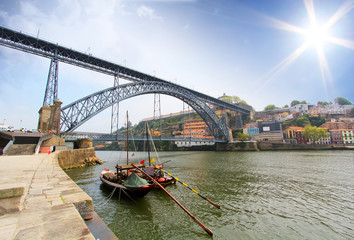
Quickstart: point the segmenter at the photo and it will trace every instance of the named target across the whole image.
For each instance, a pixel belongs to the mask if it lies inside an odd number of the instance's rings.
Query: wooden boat
[[[144,171],[155,180],[160,184],[165,187],[166,186],[173,183],[176,183],[176,180],[174,178],[167,176],[160,170],[158,170],[163,168],[163,165],[158,165],[156,166],[150,166],[142,167],[141,169]],[[145,179],[150,183],[152,183],[153,182],[138,170],[131,170],[139,176]],[[154,188],[160,188],[159,186],[155,184]]]
[[[127,147],[127,161],[127,165],[116,165],[116,171],[107,169],[106,168],[100,173],[100,178],[104,186],[108,187],[112,189],[119,190],[118,193],[122,191],[130,197],[142,197],[146,195],[149,191],[155,187],[154,184],[150,183],[145,179],[141,177],[136,174],[132,165],[129,165],[129,148]],[[127,146],[129,145],[129,137],[128,116],[128,111],[127,113]],[[146,166],[143,164],[139,164],[135,166],[141,168]]]
[[[150,184],[149,182],[137,175],[134,171],[134,167],[130,165],[116,165],[117,171],[111,170],[105,168],[100,174],[100,178],[104,186],[112,189],[116,189],[118,194],[121,190],[130,197],[142,197],[146,195],[149,191],[155,187],[154,184]],[[141,163],[139,167],[145,167]]]
[[[175,179],[169,176],[167,176],[159,169],[163,169],[163,165],[156,165],[155,162],[155,158],[151,158],[150,153],[150,148],[149,139],[155,151],[158,160],[158,156],[148,125],[146,122],[146,136],[147,142],[148,158],[148,162],[149,166],[143,168],[144,171],[161,185],[165,187],[166,186],[172,183],[176,183]],[[141,177],[143,177],[149,180],[145,175],[141,175]],[[155,185],[155,188],[160,188],[159,185]],[[144,161],[145,160],[141,161],[144,162]],[[151,180],[150,181],[152,184]]]

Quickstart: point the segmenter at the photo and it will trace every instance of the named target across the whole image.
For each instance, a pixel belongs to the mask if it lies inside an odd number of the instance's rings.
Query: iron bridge
[[[64,137],[66,142],[73,142],[79,139],[85,139],[90,138],[94,141],[125,141],[127,140],[127,136],[119,135],[115,135],[104,133],[82,132],[74,132],[72,133],[62,133],[60,137]],[[151,138],[154,142],[159,141],[170,141],[191,142],[210,142],[223,143],[227,141],[220,139],[215,139],[193,138],[185,138],[171,137],[157,136],[149,137],[150,140]],[[130,140],[128,141],[146,141],[146,137],[144,136],[134,136],[130,135],[128,139]]]
[[[217,106],[224,109],[229,109],[240,114],[249,114],[251,109],[247,107],[231,104],[196,91],[144,73],[98,58],[91,55],[70,49],[51,42],[1,26],[0,27],[0,45],[51,59],[51,62],[46,91],[43,105],[50,105],[58,98],[57,87],[57,77],[58,61],[114,76],[116,78],[120,78],[131,81],[131,83],[116,86],[99,91],[76,101],[63,107],[61,114],[61,132],[71,132],[103,110],[129,98],[145,94],[165,94],[180,99],[192,107],[203,119],[207,124],[216,139],[223,139],[230,140],[229,131],[228,127],[223,120],[219,118],[211,108],[211,106]]]

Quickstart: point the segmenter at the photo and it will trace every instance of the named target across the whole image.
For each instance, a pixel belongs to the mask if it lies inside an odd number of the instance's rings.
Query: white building
[[[310,109],[315,108],[315,105],[311,104],[297,104],[297,105],[290,107],[290,112],[305,113],[307,113]]]

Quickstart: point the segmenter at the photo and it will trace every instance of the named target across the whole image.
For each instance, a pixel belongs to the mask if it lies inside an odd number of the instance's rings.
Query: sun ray
[[[307,29],[301,28],[268,16],[263,16],[267,20],[266,24],[274,28],[305,35],[307,38],[304,43],[273,68],[265,75],[263,83],[255,92],[260,91],[276,77],[286,69],[297,59],[311,46],[316,47],[317,51],[318,63],[322,82],[325,94],[327,95],[330,89],[329,85],[332,84],[332,77],[330,69],[323,47],[325,42],[332,43],[354,50],[354,41],[349,40],[336,37],[330,35],[329,29],[347,14],[354,8],[354,0],[348,0],[343,4],[339,8],[324,25],[320,25],[317,19],[314,4],[314,0],[303,0],[304,5],[309,19],[309,26]]]
[[[349,0],[345,2],[335,13],[327,22],[324,26],[325,28],[329,28],[334,25],[337,21],[344,17],[346,14],[354,8],[354,0]]]
[[[305,34],[305,30],[296,26],[293,25],[279,20],[268,16],[264,16],[268,21],[268,25],[269,25],[274,28],[276,28],[282,30],[293,32],[301,34]]]
[[[332,37],[331,37],[327,40],[330,42],[347,48],[354,50],[354,41],[338,38]]]
[[[309,16],[311,26],[317,26],[317,22],[313,0],[304,0],[304,4],[308,14],[308,18]]]
[[[327,83],[332,83],[332,77],[330,69],[325,55],[322,47],[317,47],[317,50],[321,75],[323,85],[326,95],[328,95],[328,92]]]
[[[288,67],[308,48],[309,44],[306,43],[302,45],[299,48],[294,51],[277,65],[269,71],[266,75],[264,79],[266,79],[263,83],[258,89],[258,91],[259,91],[265,87],[268,84],[278,75]]]

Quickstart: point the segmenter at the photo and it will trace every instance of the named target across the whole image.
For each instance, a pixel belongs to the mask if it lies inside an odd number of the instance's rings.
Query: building
[[[346,129],[345,128],[342,132],[343,143],[346,144],[354,144],[354,130]]]
[[[342,122],[332,121],[334,122],[330,121],[332,122],[327,122],[321,125],[320,127],[322,128],[326,128],[330,130],[341,129],[354,129],[354,123],[352,122]]]
[[[297,142],[297,137],[296,132],[299,131],[304,131],[304,128],[302,127],[298,127],[292,126],[285,130],[284,131],[283,133],[285,142],[287,143],[296,144]]]
[[[278,122],[282,122],[288,120],[293,119],[293,115],[286,112],[282,113],[275,115],[274,120]]]
[[[303,134],[304,130],[299,130],[295,132],[295,136],[297,144],[305,144],[309,143],[309,140],[303,136]]]
[[[200,139],[201,141],[196,142],[186,141],[177,141],[175,142],[178,147],[182,147],[186,146],[187,147],[205,145],[212,145],[215,143],[213,142],[207,142],[202,140],[213,140],[215,137],[209,134],[208,131],[208,126],[204,121],[200,119],[201,120],[196,119],[198,120],[189,120],[191,121],[185,123],[182,131],[175,135],[176,138],[188,139]]]
[[[331,142],[334,144],[343,144],[343,138],[342,129],[331,129],[333,130],[329,130],[331,139]]]
[[[282,130],[281,125],[279,122],[270,121],[268,122],[258,122],[258,124],[259,134],[253,136],[253,139],[257,141],[264,141],[276,143],[282,143],[284,142]]]
[[[314,106],[316,105],[310,104],[297,104],[297,105],[290,107],[290,112],[304,113],[308,113],[309,110],[316,107]]]
[[[263,132],[257,135],[254,135],[253,138],[255,141],[264,142],[281,143],[285,142],[284,141],[282,132]]]
[[[249,123],[251,124],[246,124],[243,130],[243,133],[247,134],[251,136],[259,134],[259,132],[258,123]]]
[[[258,122],[259,131],[260,133],[267,132],[282,132],[282,128],[280,123],[278,122],[272,121],[269,121],[265,122]]]

